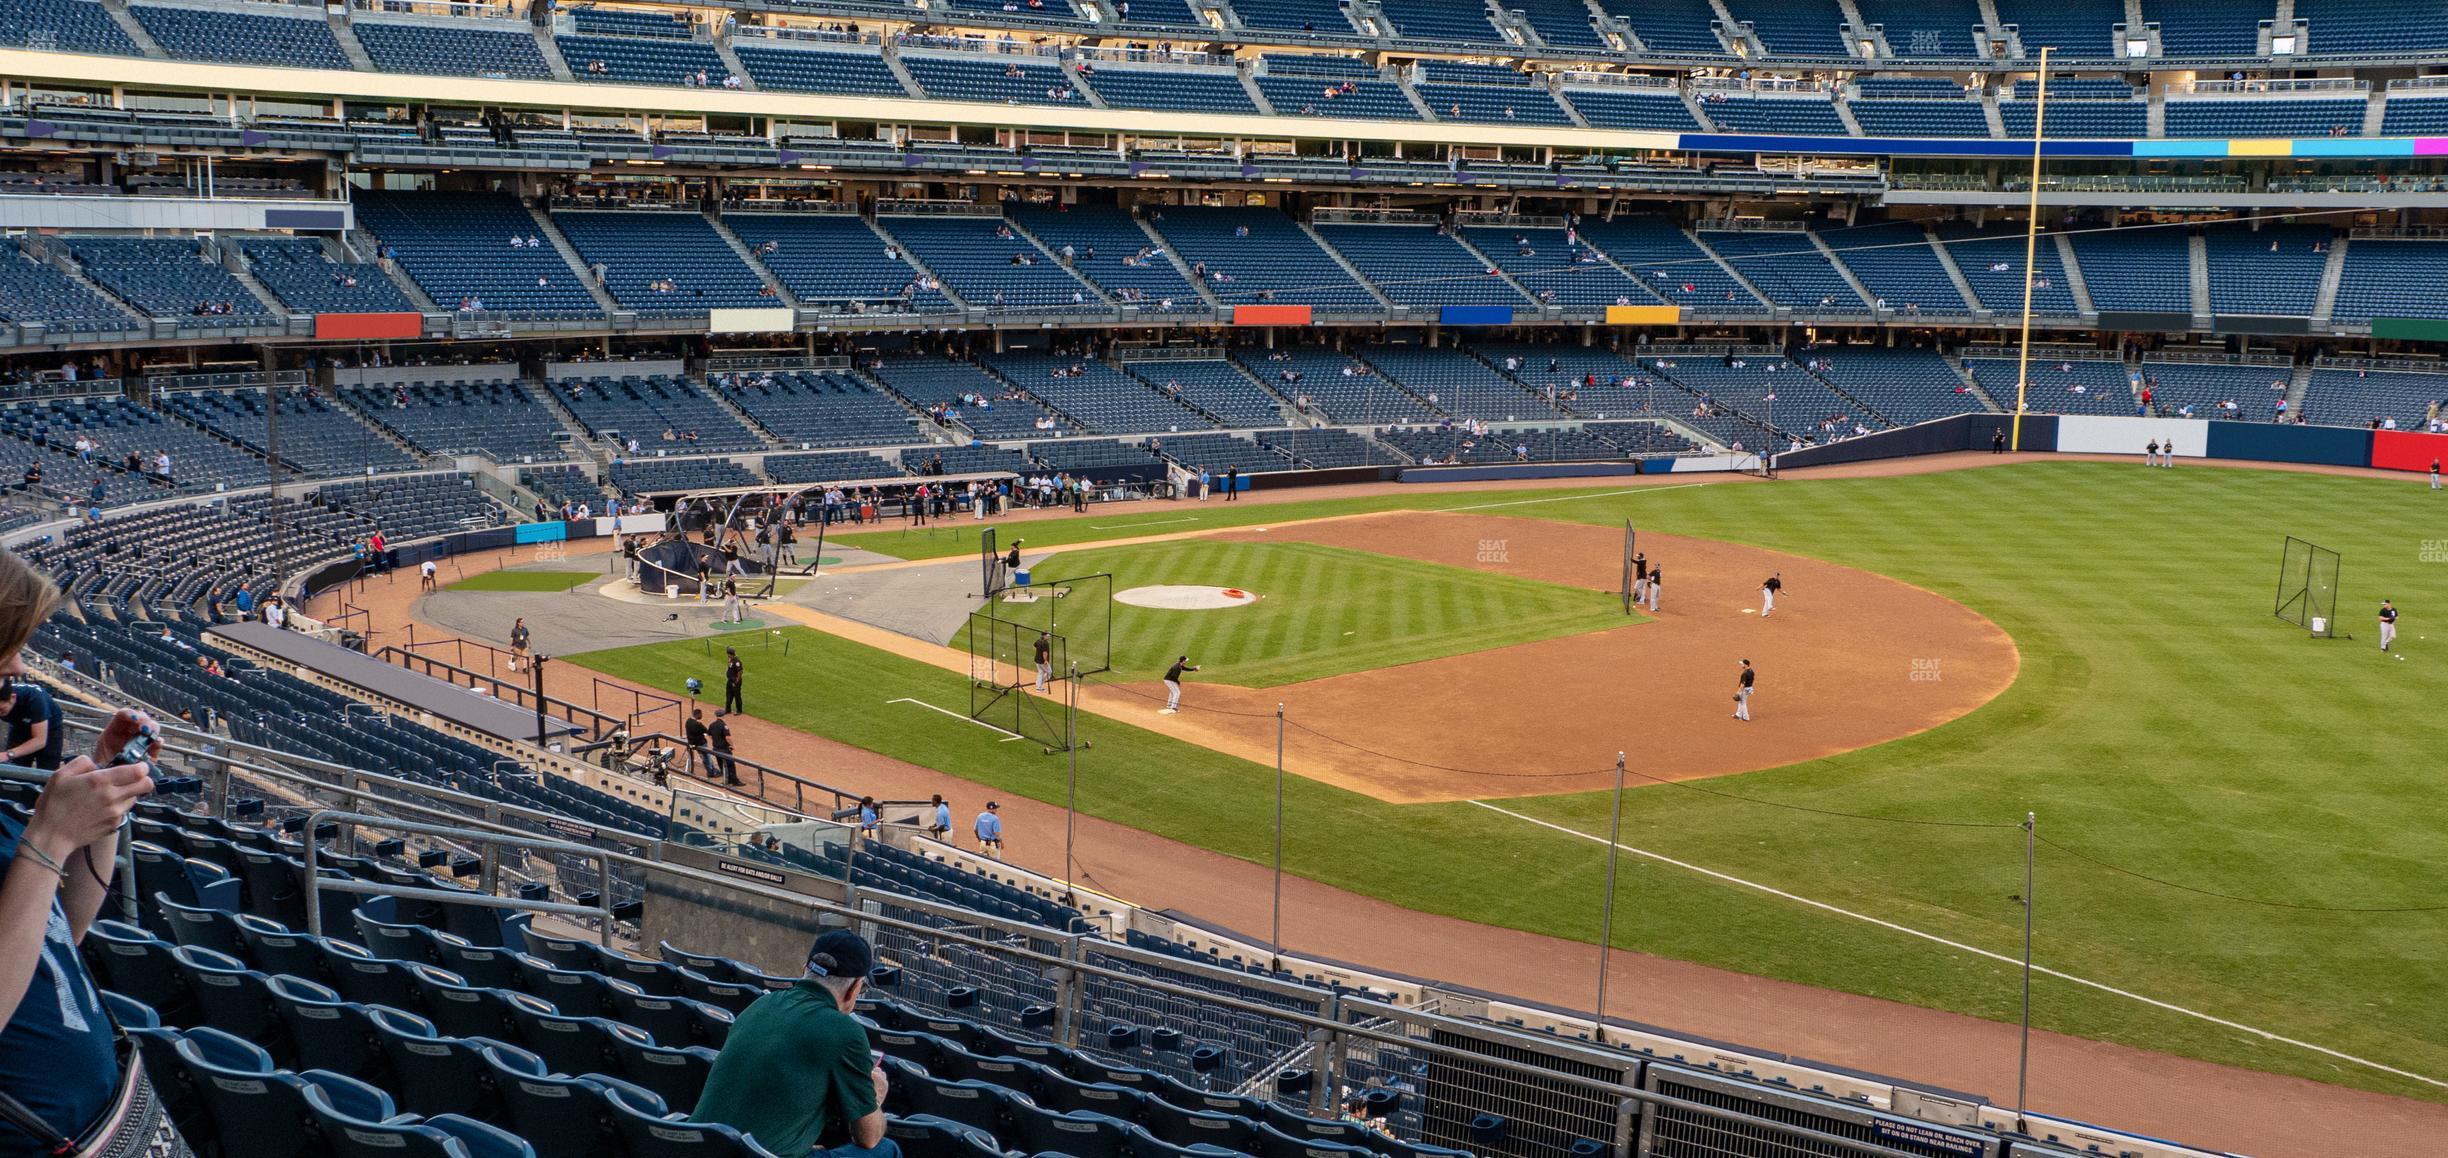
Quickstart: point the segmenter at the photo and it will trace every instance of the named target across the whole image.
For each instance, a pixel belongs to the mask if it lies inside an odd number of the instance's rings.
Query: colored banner
[[[514,527],[516,543],[522,544],[565,541],[569,537],[567,523],[556,521],[518,524]]]
[[[1239,326],[1304,326],[1312,323],[1313,307],[1306,305],[1239,305],[1232,308],[1232,324]]]
[[[717,308],[710,311],[709,332],[726,334],[791,332],[795,325],[795,313],[788,307],[765,308]]]
[[[2176,457],[2206,457],[2208,453],[2208,420],[2192,419],[2069,415],[2060,417],[2055,450],[2066,453],[2093,453],[2144,456],[2153,444],[2170,449]]]
[[[2370,464],[2372,432],[2365,428],[2215,421],[2208,426],[2208,457],[2235,460],[2362,466]]]
[[[1670,305],[1632,306],[1617,305],[1605,307],[1605,323],[1612,325],[1676,325],[1682,322],[1682,307]]]
[[[2371,320],[2372,336],[2378,339],[2433,341],[2448,341],[2448,319],[2376,317]]]
[[[1449,325],[1503,326],[1512,324],[1514,317],[1514,307],[1498,305],[1448,305],[1439,308],[1439,323]]]
[[[264,212],[264,227],[276,229],[323,230],[342,230],[349,227],[349,213],[342,209],[311,208],[267,208]]]
[[[2433,461],[2448,460],[2448,436],[2409,431],[2381,431],[2372,432],[2371,466],[2382,469],[2428,472]]]
[[[319,313],[314,316],[314,337],[319,340],[415,339],[422,336],[423,316],[413,312],[396,313]]]

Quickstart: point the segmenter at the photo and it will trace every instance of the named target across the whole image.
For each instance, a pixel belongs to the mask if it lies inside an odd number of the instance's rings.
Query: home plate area
[[[1170,610],[1194,610],[1217,609],[1243,606],[1256,602],[1261,596],[1243,589],[1200,585],[1154,585],[1130,588],[1117,593],[1114,597],[1118,602],[1141,607]]]

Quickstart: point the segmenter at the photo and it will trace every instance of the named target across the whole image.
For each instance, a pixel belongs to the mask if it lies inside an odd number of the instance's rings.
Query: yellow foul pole
[[[2051,48],[2043,46],[2039,59],[2035,98],[2025,263],[2023,269],[2023,298],[2020,326],[2016,404],[2012,418],[2011,448],[2019,452],[2021,420],[2026,407],[2032,308],[2042,173],[2042,144],[2044,137],[2046,91]]]

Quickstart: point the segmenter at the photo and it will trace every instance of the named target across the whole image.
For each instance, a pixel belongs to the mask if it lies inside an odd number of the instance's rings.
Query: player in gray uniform
[[[2379,626],[2380,648],[2384,653],[2390,651],[2397,632],[2398,612],[2391,601],[2384,599],[2378,612]]]
[[[1738,689],[1734,697],[1735,703],[1734,718],[1748,723],[1751,719],[1749,706],[1755,690],[1755,673],[1750,660],[1746,658],[1741,661],[1742,669],[1739,679]]]

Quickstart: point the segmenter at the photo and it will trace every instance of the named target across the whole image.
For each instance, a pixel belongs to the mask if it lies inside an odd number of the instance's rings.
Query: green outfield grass
[[[1139,586],[1180,584],[1245,588],[1263,597],[1249,606],[1210,610],[1165,610],[1114,603],[1109,626],[1078,595],[1103,593],[1104,585],[1076,587],[1071,598],[997,604],[997,617],[1028,625],[1005,640],[1023,649],[1049,623],[1070,641],[1070,657],[1080,661],[1109,639],[1114,679],[1155,679],[1181,654],[1201,666],[1201,679],[1247,687],[1268,687],[1626,625],[1617,595],[1308,543],[1213,542],[1193,539],[1098,550],[1062,552],[1035,568],[1048,579],[1111,573],[1113,592]],[[954,646],[967,646],[967,630]]]
[[[2024,654],[2022,676],[1999,700],[1953,724],[1869,750],[1686,787],[1634,791],[1623,817],[1627,843],[2003,954],[2020,945],[2021,833],[1852,819],[1830,813],[2006,825],[2036,811],[2042,835],[2082,854],[2040,848],[2037,955],[2041,964],[2436,1078],[2448,1071],[2448,913],[2363,911],[2448,905],[2448,825],[2438,820],[2439,710],[2448,682],[2448,572],[2424,538],[2448,539],[2448,508],[2415,482],[2237,470],[2049,462],[1918,477],[1693,488],[1508,507],[1491,512],[1730,539],[1876,570],[1963,601],[2009,630]],[[1597,845],[1469,804],[1396,807],[1296,778],[1287,811],[1291,871],[1413,908],[1586,940],[1595,939],[1603,852]],[[1626,948],[2002,1020],[2015,1016],[2013,969],[1652,862],[1626,858],[1616,938]],[[890,698],[909,695],[957,709],[967,698],[963,676],[805,632],[788,660],[759,667],[779,721],[1044,800],[1061,799],[1063,763]],[[1269,770],[1120,724],[1083,716],[1082,808],[1099,816],[1256,861],[1268,856]],[[2442,1100],[2429,1087],[2045,977],[2038,982],[2036,1020],[2044,1028],[2379,1090]],[[2291,532],[2343,552],[2346,641],[2314,641],[2271,617],[2280,539]],[[716,673],[691,643],[574,656],[577,662],[669,688]],[[1580,832],[1603,833],[1608,799],[1597,793],[1499,803]],[[2370,614],[2384,595],[2405,609],[2400,661],[2377,653]],[[1299,504],[1317,515],[1380,507],[1374,500]],[[1672,996],[1653,995],[1639,1015],[1672,1026]],[[1490,500],[1444,493],[1437,507]]]
[[[571,590],[602,576],[602,572],[551,570],[519,570],[503,569],[483,573],[446,585],[448,590],[499,592],[559,592]]]

